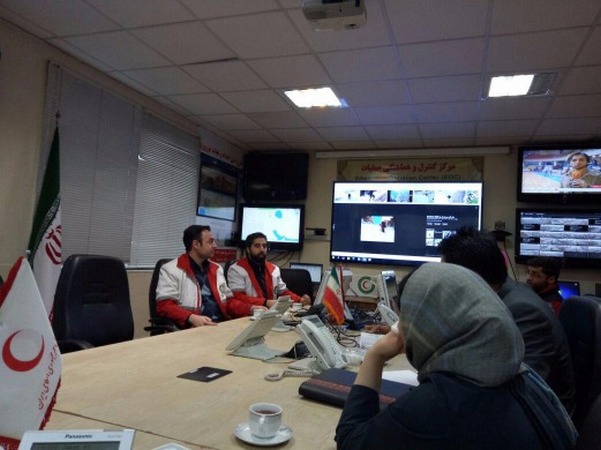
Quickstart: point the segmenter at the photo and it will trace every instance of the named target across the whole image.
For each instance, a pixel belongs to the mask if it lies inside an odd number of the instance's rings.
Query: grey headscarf
[[[400,324],[405,342],[405,349],[409,362],[418,370],[420,382],[429,373],[440,371],[451,372],[480,386],[496,386],[514,378],[523,369],[524,346],[522,338],[509,312],[494,291],[474,272],[451,263],[429,263],[423,265],[409,277],[400,300]]]

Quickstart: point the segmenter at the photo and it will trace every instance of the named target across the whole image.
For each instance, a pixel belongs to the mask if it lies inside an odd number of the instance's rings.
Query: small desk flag
[[[43,428],[53,407],[60,382],[62,364],[61,355],[34,277],[29,264],[24,258],[20,258],[13,266],[5,282],[0,287],[0,446],[9,449],[17,449],[19,441],[26,430],[39,430]]]
[[[327,280],[326,287],[323,297],[323,302],[328,310],[329,314],[333,317],[335,322],[339,325],[343,324],[345,319],[344,312],[344,306],[343,295],[341,285],[341,269],[334,265],[332,268]]]

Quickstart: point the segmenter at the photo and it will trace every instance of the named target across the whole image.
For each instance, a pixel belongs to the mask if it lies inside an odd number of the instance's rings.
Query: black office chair
[[[282,280],[286,283],[289,290],[300,296],[307,294],[313,302],[313,283],[309,272],[305,269],[300,269],[280,268]]]
[[[600,393],[590,407],[586,416],[581,426],[575,450],[597,450],[601,449],[601,434],[599,431],[601,428],[601,395]]]
[[[601,298],[590,296],[573,296],[563,301],[559,314],[559,319],[565,330],[569,345],[574,369],[576,388],[576,406],[572,418],[578,430],[583,422],[591,405],[601,392]]]
[[[130,299],[128,280],[124,262],[117,258],[106,256],[77,254],[70,256],[64,263],[56,288],[53,312],[53,329],[61,352],[65,353],[134,339],[134,325]]]
[[[154,268],[149,288],[149,292],[148,296],[150,317],[149,321],[151,325],[144,328],[145,331],[149,332],[151,337],[152,336],[180,330],[180,328],[173,322],[167,318],[158,316],[156,309],[156,291],[161,267],[172,259],[166,258],[157,261]]]
[[[224,276],[227,278],[228,269],[235,263],[237,262],[237,259],[233,259],[231,260],[230,260],[225,263],[223,268],[224,272]]]

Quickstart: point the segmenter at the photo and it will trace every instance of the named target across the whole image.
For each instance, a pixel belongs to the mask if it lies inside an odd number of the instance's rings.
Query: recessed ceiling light
[[[540,74],[522,74],[506,76],[494,76],[490,79],[488,93],[487,97],[504,97],[548,95],[550,87],[555,78],[556,73],[542,73]]]
[[[345,107],[347,106],[344,101],[338,98],[330,87],[325,87],[325,88],[297,90],[284,91],[285,95],[298,107],[302,108],[323,107]]]

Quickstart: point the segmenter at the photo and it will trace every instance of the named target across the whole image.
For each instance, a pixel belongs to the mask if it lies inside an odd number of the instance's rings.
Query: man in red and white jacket
[[[253,314],[254,309],[267,309],[263,306],[257,305],[250,305],[235,298],[227,285],[222,266],[210,260],[217,246],[209,226],[193,225],[184,230],[183,239],[186,252],[175,259],[163,265],[160,272],[156,292],[156,307],[158,316],[167,317],[182,328],[216,325],[221,321]]]
[[[228,285],[233,292],[234,298],[251,305],[270,307],[276,302],[278,296],[289,295],[293,301],[308,305],[312,304],[309,295],[300,296],[289,290],[282,279],[279,267],[266,260],[268,248],[267,236],[260,232],[249,234],[245,241],[245,249],[246,257],[238,261],[229,267],[227,275]]]

